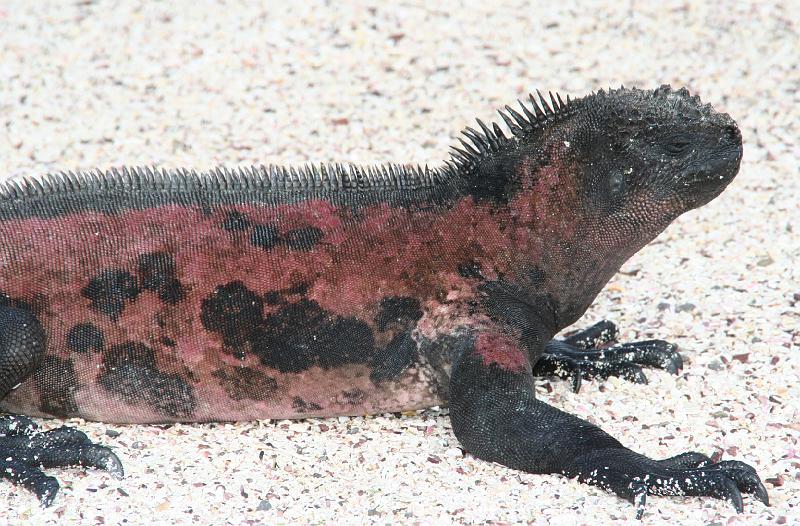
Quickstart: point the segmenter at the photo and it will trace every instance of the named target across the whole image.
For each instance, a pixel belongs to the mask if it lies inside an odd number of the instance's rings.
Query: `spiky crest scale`
[[[49,174],[41,178],[25,177],[10,180],[0,184],[0,200],[11,200],[70,192],[113,190],[134,190],[142,188],[151,188],[172,191],[196,189],[211,189],[301,191],[321,189],[418,188],[431,187],[443,179],[450,177],[453,170],[448,164],[440,168],[394,164],[363,166],[337,163],[294,167],[264,165],[241,167],[232,169],[221,167],[202,172],[183,168],[171,169],[152,167],[127,167],[87,171],[65,171]]]
[[[510,144],[513,140],[506,136],[496,122],[489,125],[478,119],[477,123],[481,131],[468,127],[461,133],[469,140],[458,139],[463,148],[453,147],[452,157],[438,168],[393,164],[363,166],[335,163],[289,167],[274,165],[260,165],[230,169],[222,167],[200,172],[183,168],[169,169],[154,167],[127,167],[86,171],[65,171],[49,174],[41,178],[27,177],[12,179],[0,184],[0,200],[12,200],[70,192],[74,193],[149,188],[171,191],[198,189],[235,189],[298,191],[326,189],[425,188],[452,178],[462,168]],[[519,100],[525,116],[506,106],[506,113],[499,112],[514,137],[521,139],[574,106],[568,97],[565,104],[559,96],[550,95],[552,108],[537,90],[541,103],[528,95],[536,116]]]
[[[479,119],[476,119],[482,133],[468,126],[461,132],[471,143],[458,138],[463,148],[453,146],[451,154],[452,160],[458,167],[466,167],[480,161],[486,155],[496,152],[505,147],[514,144],[514,139],[524,139],[537,130],[542,128],[556,119],[573,114],[578,104],[567,96],[565,103],[559,94],[549,93],[550,103],[546,100],[540,91],[536,90],[539,100],[537,101],[533,94],[529,94],[529,99],[532,110],[527,107],[523,101],[518,100],[524,116],[507,105],[502,109],[498,113],[509,129],[513,137],[507,137],[496,122],[489,127]]]

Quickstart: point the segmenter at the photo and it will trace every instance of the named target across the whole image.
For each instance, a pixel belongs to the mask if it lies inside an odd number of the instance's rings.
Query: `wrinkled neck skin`
[[[676,208],[668,203],[650,203],[641,210],[626,208],[613,214],[603,214],[593,210],[583,187],[587,163],[579,158],[578,145],[580,127],[567,123],[559,129],[543,132],[535,151],[525,155],[522,147],[506,152],[495,153],[493,159],[479,168],[477,177],[507,181],[502,198],[493,200],[494,213],[508,221],[507,232],[513,251],[510,255],[509,270],[502,278],[535,313],[537,339],[546,341],[581,317],[601,290],[626,260],[659,234],[674,218],[665,211]]]

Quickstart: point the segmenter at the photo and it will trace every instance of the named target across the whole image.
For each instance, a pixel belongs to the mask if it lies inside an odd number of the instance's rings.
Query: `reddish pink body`
[[[526,211],[501,211],[464,197],[445,209],[430,207],[425,210],[377,204],[353,211],[318,199],[277,206],[258,205],[220,206],[209,211],[175,204],[109,214],[87,211],[51,218],[28,218],[0,221],[0,290],[12,298],[31,304],[48,335],[47,353],[72,363],[74,380],[60,390],[73,400],[62,412],[94,420],[134,422],[173,420],[234,420],[397,411],[440,404],[443,386],[436,385],[438,374],[421,354],[392,380],[373,382],[370,361],[328,367],[312,366],[297,372],[282,372],[263,364],[253,353],[232,351],[218,334],[203,327],[200,308],[219,286],[237,282],[260,296],[284,290],[282,302],[313,301],[329,316],[359,319],[372,328],[375,354],[385,348],[395,333],[374,326],[382,297],[412,298],[420,303],[421,315],[412,329],[414,341],[431,340],[466,321],[465,301],[475,298],[475,280],[459,275],[459,265],[479,264],[486,279],[509,272],[523,253],[527,259],[541,248]],[[134,341],[154,350],[157,371],[178,377],[190,387],[194,400],[190,411],[169,415],[140,400],[129,401],[106,389],[97,379],[104,369],[104,351],[74,352],[66,342],[71,328],[88,322],[102,331],[105,350]],[[137,276],[137,258],[152,253],[170,253],[184,295],[180,302],[164,303],[154,291],[141,290],[115,318],[97,310],[82,291],[103,269],[118,269]],[[267,250],[252,243],[252,226],[234,231],[222,227],[234,209],[252,225],[275,224],[282,235],[290,230],[315,227],[323,234],[311,249],[298,250],[279,244]],[[64,371],[47,371],[47,363],[37,378],[29,378],[2,401],[2,409],[33,415],[48,414],[42,408],[47,386]],[[507,343],[490,358],[514,368],[521,363]],[[262,316],[268,317],[281,307],[265,303]]]

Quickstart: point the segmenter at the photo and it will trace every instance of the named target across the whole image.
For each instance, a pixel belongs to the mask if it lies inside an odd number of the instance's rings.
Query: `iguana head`
[[[652,91],[624,88],[596,93],[578,100],[564,102],[551,94],[549,103],[540,95],[539,103],[531,96],[532,111],[522,104],[523,115],[509,107],[500,112],[515,137],[507,138],[496,124],[491,128],[478,121],[483,132],[468,128],[464,133],[473,143],[462,142],[464,149],[455,149],[454,160],[474,199],[499,203],[530,212],[516,215],[530,219],[535,230],[562,235],[588,228],[601,235],[616,237],[635,251],[658,234],[676,217],[713,199],[732,181],[738,171],[742,153],[742,138],[736,123],[726,114],[717,112],[684,89],[674,90],[665,85]]]
[[[742,154],[742,138],[736,123],[726,114],[715,112],[710,105],[702,105],[698,96],[691,97],[685,88],[675,91],[665,85],[653,91],[623,89],[599,93],[587,99],[581,116],[575,122],[584,122],[573,135],[575,158],[583,167],[580,184],[583,188],[586,210],[600,216],[620,215],[642,224],[655,219],[651,214],[657,209],[667,223],[682,213],[705,204],[718,195],[737,174]]]
[[[538,103],[531,96],[532,110],[522,105],[524,115],[508,107],[500,113],[514,136],[507,139],[497,125],[491,128],[480,123],[484,133],[469,129],[465,133],[472,142],[453,154],[461,176],[475,200],[508,211],[520,257],[552,276],[561,276],[561,282],[544,284],[562,305],[570,303],[568,319],[580,313],[623,262],[658,235],[678,215],[711,201],[730,183],[738,171],[742,153],[742,139],[735,122],[726,114],[717,112],[684,89],[674,90],[664,86],[652,91],[622,88],[598,93],[572,101],[551,95],[549,104],[540,94]]]
[[[515,137],[507,138],[495,123],[491,128],[478,121],[483,132],[468,128],[464,133],[472,144],[461,141],[464,149],[455,148],[454,160],[476,198],[508,201],[527,189],[542,185],[541,179],[550,177],[551,182],[568,187],[576,197],[581,197],[580,208],[594,216],[612,215],[652,205],[670,204],[668,222],[682,213],[705,204],[718,195],[737,174],[742,154],[742,139],[737,125],[729,115],[717,112],[708,104],[702,104],[698,96],[691,96],[686,88],[674,90],[665,85],[651,91],[625,88],[599,92],[580,99],[565,102],[551,94],[549,104],[539,93],[539,102],[531,96],[532,111],[521,102],[523,115],[508,106],[500,113]],[[552,177],[552,171],[558,171],[557,182]]]
[[[572,253],[584,268],[596,267],[602,274],[603,283],[631,256],[654,238],[682,213],[706,204],[722,192],[738,172],[742,154],[742,138],[736,123],[726,114],[717,112],[684,89],[673,91],[666,85],[652,91],[622,89],[598,93],[584,101],[584,107],[571,118],[553,127],[554,135],[566,135],[569,147],[554,146],[553,156],[562,167],[559,173],[566,185],[575,187],[572,226],[574,233]]]

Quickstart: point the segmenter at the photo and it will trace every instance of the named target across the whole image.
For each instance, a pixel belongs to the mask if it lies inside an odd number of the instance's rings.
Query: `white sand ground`
[[[493,110],[538,87],[578,95],[609,85],[686,85],[737,119],[744,133],[745,153],[741,174],[722,197],[706,208],[686,215],[628,264],[599,297],[583,324],[608,316],[619,323],[625,340],[664,337],[682,345],[688,365],[678,378],[652,370],[647,387],[621,381],[587,382],[577,395],[564,382],[540,383],[538,397],[594,421],[635,449],[657,458],[697,449],[752,463],[767,482],[772,507],[745,498],[745,514],[737,516],[729,504],[707,498],[650,498],[644,524],[797,524],[800,520],[800,335],[800,238],[798,136],[800,132],[799,3],[723,2],[717,7],[677,1],[641,2],[526,2],[444,1],[429,9],[411,4],[294,2],[134,2],[6,0],[0,4],[0,162],[1,177],[41,174],[53,170],[135,164],[196,167],[313,160],[439,162],[458,131],[474,117],[492,119]],[[528,475],[461,455],[444,410],[413,415],[212,425],[126,426],[69,421],[116,450],[128,470],[124,481],[77,469],[55,471],[64,488],[51,508],[42,511],[33,496],[0,482],[0,524],[518,524],[632,524],[633,508],[608,493],[556,476]]]

